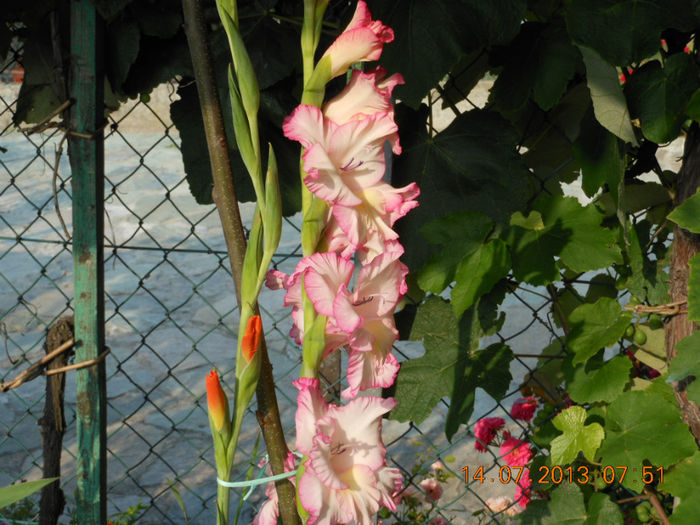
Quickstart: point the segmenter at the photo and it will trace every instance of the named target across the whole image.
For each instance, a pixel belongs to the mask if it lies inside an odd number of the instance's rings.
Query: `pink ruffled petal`
[[[362,317],[357,313],[354,306],[351,301],[351,297],[344,285],[339,291],[333,302],[333,310],[332,314],[338,327],[348,334],[352,333],[363,325],[364,321]]]
[[[333,308],[334,302],[352,276],[354,265],[349,261],[340,257],[331,251],[330,253],[317,253],[307,258],[307,268],[304,279],[304,288],[315,309],[319,314],[327,316],[333,315]]]
[[[290,139],[298,141],[306,148],[310,147],[313,143],[325,143],[336,126],[331,120],[324,119],[320,109],[314,106],[306,105],[303,104],[296,107],[292,113],[283,121],[283,131],[285,136]]]
[[[397,74],[385,79],[386,71],[378,66],[375,70],[366,73],[359,70],[353,70],[350,82],[346,86],[339,94],[324,105],[323,112],[325,117],[340,125],[354,119],[369,116],[376,113],[392,113],[391,94],[394,87],[398,84],[404,83],[402,75]]]
[[[362,268],[358,278],[358,286],[355,294],[357,298],[372,298],[371,306],[376,316],[380,317],[393,312],[400,297],[406,293],[407,289],[405,278],[408,273],[408,268],[398,260],[403,253],[402,251],[386,252],[376,257],[367,265]]]
[[[381,493],[380,505],[394,511],[396,510],[396,505],[395,500],[400,493],[403,487],[403,479],[400,470],[396,468],[392,468],[385,466],[376,472],[377,478],[377,486]]]
[[[295,419],[297,432],[296,448],[302,453],[308,456],[311,452],[314,445],[313,441],[316,434],[316,422],[321,418],[325,416],[328,410],[328,406],[321,393],[318,379],[300,378],[293,382],[299,390],[297,401],[297,410]]]
[[[340,172],[329,156],[323,145],[314,143],[303,155],[304,163],[304,170],[309,174],[303,180],[308,189],[318,197],[330,203],[340,203],[350,206],[355,206],[363,203],[344,182]]]
[[[389,316],[365,323],[361,329],[353,333],[348,346],[353,350],[362,352],[373,351],[383,358],[390,353],[394,342],[398,339],[398,332],[395,327],[393,315]]]
[[[347,399],[352,399],[356,397],[359,391],[380,387],[385,388],[391,386],[394,382],[400,366],[394,355],[389,353],[384,360],[380,358],[373,352],[352,351],[349,357],[348,370],[347,375],[349,386],[340,394]]]

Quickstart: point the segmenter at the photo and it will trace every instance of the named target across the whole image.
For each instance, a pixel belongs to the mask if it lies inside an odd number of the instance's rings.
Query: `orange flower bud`
[[[253,315],[248,321],[241,345],[242,353],[247,362],[250,362],[253,358],[260,344],[262,329],[261,319],[259,315]]]
[[[218,432],[222,431],[228,417],[228,403],[227,398],[221,386],[218,374],[216,370],[212,370],[206,378],[207,400],[209,414],[213,425]]]

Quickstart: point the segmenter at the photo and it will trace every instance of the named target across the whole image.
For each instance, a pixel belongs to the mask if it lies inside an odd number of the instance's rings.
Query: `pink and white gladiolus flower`
[[[350,81],[341,92],[323,106],[323,112],[324,117],[340,125],[378,113],[387,114],[393,119],[394,109],[391,99],[393,89],[398,85],[405,83],[403,78],[398,72],[388,77],[386,71],[383,67],[379,66],[373,70],[368,72],[357,70],[352,71]],[[398,137],[392,137],[393,141]]]
[[[401,475],[398,469],[390,468],[385,463],[386,450],[381,439],[381,417],[396,405],[394,400],[375,397],[358,398],[343,406],[328,405],[322,397],[318,379],[301,378],[294,383],[299,389],[296,419],[297,435],[297,449],[308,457],[299,482],[299,493],[300,503],[309,514],[308,524],[328,525],[354,522],[358,525],[370,525],[373,521],[372,517],[382,507],[396,510],[394,499],[402,487]]]
[[[288,291],[285,296],[284,305],[293,307],[292,314],[295,325],[291,333],[300,343],[303,335],[302,282],[307,295],[320,315],[327,316],[325,355],[342,346],[347,346],[350,351],[348,374],[349,388],[343,391],[343,397],[354,398],[360,390],[378,387],[388,387],[393,383],[399,368],[398,362],[391,353],[392,346],[398,337],[398,332],[394,324],[393,313],[398,302],[408,289],[404,280],[409,269],[398,260],[403,252],[398,244],[395,250],[377,256],[359,272],[354,291],[348,290],[354,271],[353,263],[333,252],[318,253],[301,260],[291,277],[275,270],[268,274],[267,286],[274,289],[284,288]]]
[[[387,77],[382,67],[368,73],[354,72],[351,81],[341,93],[325,105],[323,111],[313,106],[299,105],[285,121],[283,127],[286,136],[301,143],[306,149],[302,156],[305,173],[304,183],[315,195],[332,205],[332,218],[327,228],[326,239],[332,250],[341,250],[347,258],[354,250],[360,250],[364,262],[382,252],[384,244],[397,241],[398,235],[391,229],[396,220],[418,205],[416,201],[420,191],[415,183],[397,189],[381,180],[385,172],[385,158],[384,145],[388,140],[395,154],[401,152],[391,101],[391,94],[394,87],[404,81],[398,74]]]
[[[353,17],[347,27],[331,45],[324,54],[321,61],[327,56],[331,63],[331,79],[344,74],[353,63],[365,61],[379,60],[384,44],[394,40],[394,34],[392,29],[383,25],[379,20],[373,21],[367,5],[363,0],[359,0]]]

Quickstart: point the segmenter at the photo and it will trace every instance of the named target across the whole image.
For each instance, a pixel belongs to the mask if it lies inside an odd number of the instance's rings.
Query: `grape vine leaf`
[[[672,464],[694,453],[698,449],[695,441],[687,426],[683,421],[678,407],[673,398],[657,390],[662,388],[671,392],[670,386],[655,383],[656,387],[652,390],[632,391],[625,392],[609,405],[605,417],[606,437],[602,444],[598,454],[601,458],[600,462],[605,465],[627,466],[630,473],[634,467],[638,469],[648,460],[653,466],[667,468]],[[632,476],[625,476],[623,483],[626,487],[638,492],[642,489],[638,479],[636,484]],[[663,436],[663,446],[659,446],[659,436]]]
[[[618,505],[611,500],[609,495],[601,492],[597,492],[592,494],[588,502],[588,516],[584,525],[622,525],[624,522],[622,514]]]
[[[619,200],[618,187],[624,175],[625,164],[618,138],[602,126],[595,118],[590,110],[582,121],[580,133],[573,147],[574,153],[582,171],[582,188],[587,196],[592,197],[597,193],[599,189],[607,185],[617,209]]]
[[[627,289],[635,296],[642,300],[647,300],[651,304],[663,304],[668,302],[668,275],[665,271],[663,261],[653,260],[646,256],[644,249],[650,238],[650,225],[648,221],[640,221],[635,225],[629,228],[627,237],[628,241],[627,252],[631,274],[625,284]]]
[[[695,21],[690,3],[686,0],[646,0],[642,2],[635,0],[573,0],[567,9],[566,16],[569,32],[573,40],[580,44],[594,49],[611,65],[622,66],[640,62],[659,50],[662,31],[671,27],[683,30],[691,30]]]
[[[621,338],[630,322],[632,316],[631,312],[623,312],[618,302],[608,297],[602,297],[594,303],[584,303],[576,308],[569,317],[571,329],[567,337],[567,345],[574,352],[573,365],[585,362],[602,348],[613,344]]]
[[[694,233],[700,233],[700,188],[696,193],[674,209],[668,216],[668,219],[672,221],[682,228]]]
[[[444,246],[443,250],[433,256],[423,267],[418,275],[418,284],[423,290],[438,294],[442,292],[454,279],[456,269],[461,260],[478,250],[493,227],[493,221],[484,214],[470,211],[454,213],[433,221],[421,228],[420,232],[430,243]]]
[[[397,97],[414,108],[418,107],[425,96],[450,70],[465,53],[487,46],[505,44],[519,32],[521,21],[525,18],[526,2],[522,0],[496,0],[489,2],[477,0],[444,0],[429,2],[421,0],[375,0],[372,4],[372,14],[394,30],[396,40],[384,48],[381,62],[394,71],[400,71],[407,81],[396,89]]]
[[[553,425],[563,433],[551,441],[550,450],[552,465],[567,465],[573,462],[581,451],[589,461],[594,461],[596,452],[605,436],[605,432],[602,426],[596,422],[586,425],[585,422],[588,416],[585,409],[579,406],[572,406],[559,413],[553,420]]]
[[[630,380],[630,371],[633,365],[630,359],[625,356],[617,356],[599,366],[592,367],[590,362],[585,366],[570,367],[567,374],[567,390],[571,399],[577,403],[611,402],[621,394]]]
[[[700,406],[700,373],[700,331],[696,331],[691,335],[678,342],[676,346],[677,355],[670,361],[669,374],[666,379],[669,382],[678,381],[690,376],[695,376],[695,379],[686,387],[686,391],[688,398]]]
[[[621,252],[616,243],[617,238],[615,232],[601,225],[605,215],[593,204],[582,206],[576,198],[557,195],[541,196],[533,207],[540,213],[544,224],[544,229],[526,229],[519,226],[513,226],[509,235],[509,243],[512,248],[513,270],[516,278],[534,285],[546,284],[560,278],[555,257],[559,257],[564,264],[576,272],[582,272],[607,267],[616,262],[622,262]]]
[[[421,189],[420,206],[398,222],[396,228],[406,248],[405,263],[413,270],[420,268],[438,250],[426,245],[424,237],[418,233],[422,226],[442,216],[467,209],[485,214],[497,223],[506,224],[514,212],[523,209],[528,199],[530,174],[516,150],[518,136],[508,122],[494,112],[479,110],[468,111],[456,118],[448,128],[434,136],[429,136],[426,130],[424,113],[412,111],[402,103],[395,110],[404,152],[395,159],[392,174],[392,184],[399,187],[415,181]]]
[[[584,46],[579,46],[587,70],[587,83],[592,99],[595,116],[602,126],[621,139],[634,145],[638,145],[631,122],[626,100],[619,83],[617,70],[607,62],[594,50]]]
[[[521,31],[508,48],[506,63],[494,84],[491,93],[495,104],[505,113],[520,109],[531,95],[539,107],[546,111],[555,106],[566,90],[569,81],[574,75],[580,55],[576,47],[571,44],[563,24],[553,22],[549,24],[526,23],[522,26]]]
[[[550,492],[552,498],[548,501],[542,500],[532,500],[520,515],[520,522],[524,525],[558,525],[562,524],[573,525],[584,525],[588,517],[580,488],[574,483],[562,483]]]
[[[483,326],[483,317],[479,318],[478,308],[471,308],[458,323],[448,301],[436,296],[430,296],[419,308],[409,337],[413,340],[423,340],[425,356],[403,362],[397,378],[395,398],[399,404],[391,413],[392,419],[420,423],[426,419],[435,405],[444,397],[452,398],[446,424],[446,433],[450,439],[461,423],[467,421],[473,410],[474,394],[477,384],[497,399],[504,395],[511,380],[509,364],[513,357],[512,352],[508,346],[503,344],[492,345],[485,350],[477,351],[479,340],[488,329]]]
[[[499,239],[494,239],[482,245],[475,251],[462,259],[457,268],[455,276],[456,283],[451,293],[452,306],[455,316],[459,319],[467,309],[473,305],[477,299],[490,290],[497,282],[508,274],[511,266],[510,254],[507,245]]]
[[[138,24],[135,20],[124,17],[111,23],[107,28],[105,69],[111,86],[118,93],[122,93],[121,87],[127,78],[130,69],[138,55],[141,35]]]
[[[640,119],[643,134],[650,140],[659,144],[669,142],[679,135],[685,116],[685,109],[694,91],[700,87],[697,74],[697,68],[692,58],[686,53],[677,53],[667,57],[663,69],[660,61],[654,60],[646,63],[631,75],[625,90],[628,99],[631,117]]]
[[[697,496],[700,492],[700,451],[696,451],[692,456],[683,459],[670,470],[664,473],[664,480],[659,484],[658,489],[669,492],[681,500],[678,505],[674,505],[674,511],[670,521],[675,525],[696,525],[700,512],[700,500]]]

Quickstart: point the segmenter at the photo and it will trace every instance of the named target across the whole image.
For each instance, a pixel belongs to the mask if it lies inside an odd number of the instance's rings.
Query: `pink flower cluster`
[[[510,432],[503,430],[505,423],[504,418],[494,417],[492,418],[483,418],[475,423],[474,432],[476,438],[475,449],[481,452],[486,452],[488,447],[494,443],[500,431],[501,434],[499,453],[509,467],[526,467],[534,455],[533,450],[527,442],[511,437]],[[535,397],[518,398],[511,408],[510,414],[513,418],[528,421],[532,419],[539,405]],[[519,483],[517,484],[514,499],[524,510],[530,501],[530,488],[529,469],[525,468],[522,472]]]
[[[385,145],[388,141],[394,153],[401,152],[391,99],[393,87],[404,82],[400,74],[388,75],[381,66],[369,72],[354,70],[346,88],[320,108],[301,104],[282,124],[285,135],[303,145],[304,184],[315,196],[329,205],[321,246],[326,250],[303,258],[290,276],[278,271],[269,272],[266,283],[270,289],[285,289],[284,305],[292,307],[292,336],[299,345],[304,342],[304,293],[319,316],[326,316],[324,357],[344,347],[349,353],[347,377],[348,387],[341,394],[348,402],[341,406],[325,403],[317,379],[302,378],[294,382],[299,391],[296,419],[298,451],[306,455],[298,488],[300,503],[309,514],[307,524],[373,523],[372,516],[382,507],[396,510],[395,498],[403,486],[399,470],[387,466],[381,435],[381,417],[395,406],[395,400],[376,397],[356,397],[361,390],[392,386],[400,367],[391,349],[398,336],[393,317],[396,306],[407,290],[405,279],[408,269],[399,259],[404,252],[392,227],[396,221],[417,205],[418,187],[414,184],[398,189],[385,182]],[[330,58],[333,77],[343,74],[353,62],[378,59],[384,43],[393,41],[393,31],[372,19],[365,3],[360,0],[350,25],[323,56]],[[355,272],[354,256],[362,267]]]

